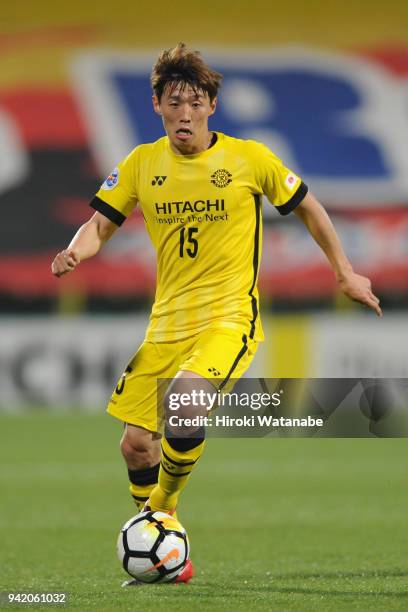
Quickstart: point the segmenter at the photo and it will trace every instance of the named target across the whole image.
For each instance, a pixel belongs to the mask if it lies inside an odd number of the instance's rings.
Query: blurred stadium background
[[[295,0],[289,2],[208,0],[204,3],[127,2],[15,1],[1,7],[0,34],[0,393],[1,589],[69,590],[79,609],[134,609],[134,593],[117,593],[122,572],[113,559],[116,532],[134,509],[127,492],[127,476],[117,446],[122,426],[103,415],[112,384],[143,337],[154,289],[154,257],[139,215],[131,217],[97,259],[84,263],[74,275],[57,281],[50,273],[50,262],[91,212],[87,204],[116,161],[138,142],[159,137],[162,125],[150,108],[148,69],[159,51],[182,40],[196,48],[226,75],[213,128],[265,141],[300,174],[330,212],[357,271],[369,275],[383,303],[384,317],[380,320],[340,297],[324,258],[295,218],[281,218],[264,203],[264,248],[260,282],[266,339],[249,373],[264,376],[408,377],[408,5],[405,1]],[[406,610],[407,489],[405,440],[272,440],[213,440],[182,500],[182,517],[191,536],[198,574],[189,590],[137,592],[139,607],[177,610],[181,608],[216,610],[304,610]],[[78,415],[78,410],[101,414]]]
[[[264,247],[260,281],[264,325],[267,339],[249,373],[267,376],[407,376],[408,232],[408,9],[406,3],[392,0],[385,11],[383,2],[292,2],[289,6],[256,0],[249,2],[206,2],[205,7],[177,2],[169,15],[163,3],[123,2],[114,7],[108,2],[92,3],[10,3],[3,9],[0,36],[0,200],[3,212],[0,235],[0,408],[8,411],[22,405],[44,406],[79,405],[93,410],[105,403],[113,382],[143,337],[155,284],[154,257],[140,215],[134,214],[97,259],[86,263],[72,276],[58,281],[50,275],[50,262],[91,212],[87,205],[103,178],[124,154],[139,142],[160,137],[162,126],[150,107],[149,68],[159,50],[182,40],[199,49],[225,76],[219,108],[211,126],[238,136],[256,138],[270,144],[304,179],[329,210],[356,270],[371,277],[386,314],[381,321],[339,296],[326,261],[295,218],[282,219],[265,203]]]

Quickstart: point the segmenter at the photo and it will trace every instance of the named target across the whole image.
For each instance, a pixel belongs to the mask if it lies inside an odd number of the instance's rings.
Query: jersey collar
[[[210,155],[219,147],[222,139],[225,135],[221,133],[213,130],[211,131],[216,135],[217,139],[215,143],[207,149],[201,152],[193,154],[186,155],[180,154],[176,154],[171,148],[169,140],[167,136],[165,137],[166,143],[166,147],[169,154],[174,158],[181,161],[185,160],[194,159],[202,159]]]

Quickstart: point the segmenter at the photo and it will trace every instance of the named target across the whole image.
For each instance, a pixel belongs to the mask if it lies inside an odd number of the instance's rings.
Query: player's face
[[[207,149],[211,140],[211,135],[208,129],[208,117],[214,113],[216,105],[216,100],[211,102],[206,92],[195,91],[189,86],[183,87],[179,85],[174,89],[166,88],[159,103],[157,96],[153,96],[153,103],[155,111],[162,116],[164,126],[172,147],[176,153],[185,154],[197,153]]]

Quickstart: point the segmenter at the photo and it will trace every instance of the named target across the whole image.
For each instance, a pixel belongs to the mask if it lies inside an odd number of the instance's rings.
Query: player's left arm
[[[368,278],[355,273],[343,249],[339,238],[326,210],[309,191],[294,211],[296,215],[304,224],[313,238],[325,253],[333,269],[337,281],[343,293],[351,299],[364,305],[375,311],[378,316],[382,316],[379,300],[371,290],[371,282]]]

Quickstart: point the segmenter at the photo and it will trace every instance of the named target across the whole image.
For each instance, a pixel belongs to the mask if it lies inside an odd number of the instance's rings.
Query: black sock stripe
[[[166,454],[163,448],[163,446],[161,446],[161,450],[165,458],[171,463],[176,466],[182,467],[186,466],[193,465],[196,463],[197,459],[193,461],[187,462],[177,462],[175,461]]]
[[[191,450],[197,447],[203,443],[205,439],[205,427],[199,427],[195,432],[191,433],[191,437],[173,437],[172,432],[166,424],[164,437],[171,448],[176,451],[182,453],[186,453]]]
[[[156,484],[158,480],[159,467],[160,465],[159,463],[155,465],[145,469],[137,470],[128,469],[128,473],[129,479],[132,484],[141,486],[145,485]]]
[[[162,462],[161,464],[161,468],[169,475],[176,477],[180,477],[189,475],[191,472],[191,470],[188,472],[177,474],[175,474],[166,469]]]
[[[148,497],[144,497],[138,496],[132,494],[132,497],[137,501],[145,502],[149,499]]]
[[[247,342],[247,338],[245,334],[242,336],[243,345],[235,359],[226,377],[221,383],[218,388],[218,390],[220,390],[226,385],[230,378],[233,372],[237,366],[240,360],[246,352],[248,349]]]

